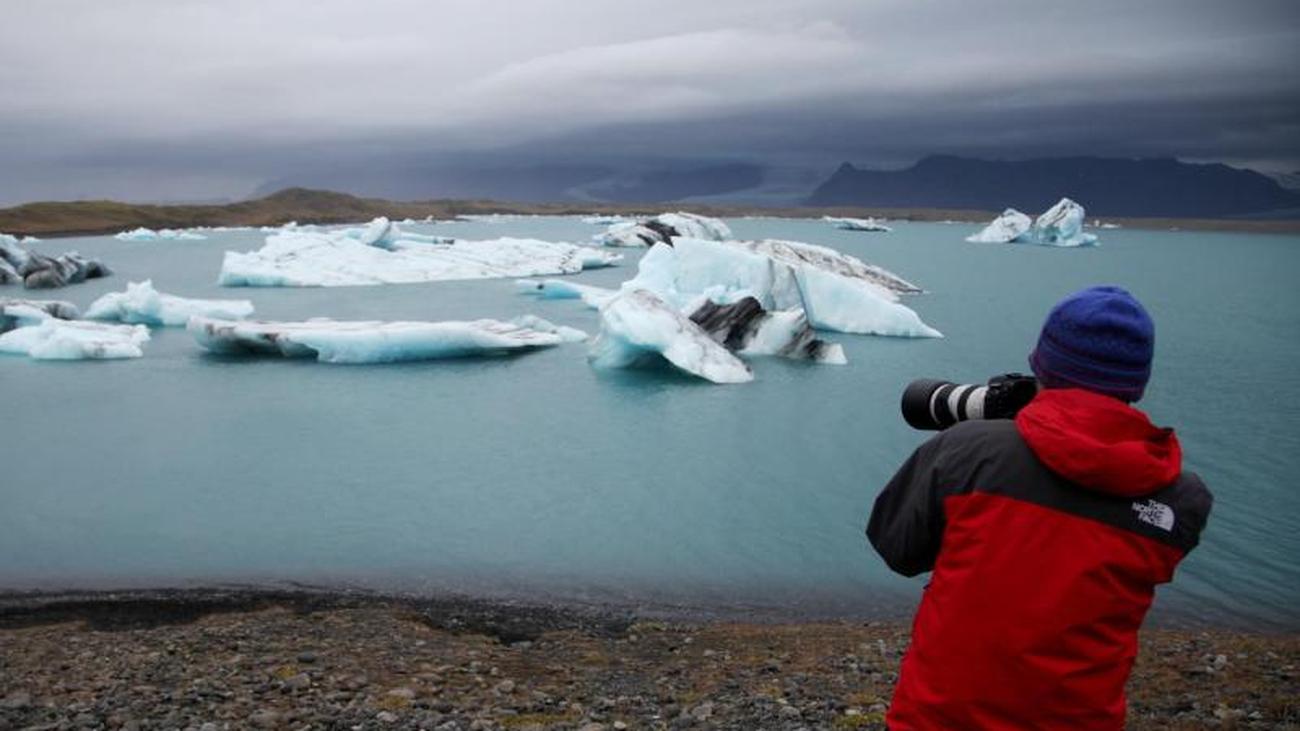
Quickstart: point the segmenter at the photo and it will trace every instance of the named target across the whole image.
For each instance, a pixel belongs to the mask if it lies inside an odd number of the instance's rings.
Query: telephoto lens
[[[993,377],[987,385],[961,384],[935,379],[919,379],[909,384],[902,394],[901,408],[905,421],[914,428],[925,430],[941,430],[965,420],[1011,418],[1032,399],[1037,391],[1037,384],[1034,377],[1016,373],[1010,373]]]

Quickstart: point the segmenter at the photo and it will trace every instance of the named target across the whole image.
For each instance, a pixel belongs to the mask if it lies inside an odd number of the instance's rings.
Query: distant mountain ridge
[[[1284,189],[1277,181],[1261,173],[1220,164],[1192,164],[1169,158],[1133,158],[1070,157],[1007,161],[994,161],[943,155],[925,157],[910,168],[892,171],[860,169],[846,162],[811,194],[809,205],[826,206],[927,207],[1000,210],[1009,206],[1030,212],[1043,211],[1062,197],[1071,197],[1083,204],[1090,215],[1145,217],[1230,217],[1300,208],[1300,192]]]

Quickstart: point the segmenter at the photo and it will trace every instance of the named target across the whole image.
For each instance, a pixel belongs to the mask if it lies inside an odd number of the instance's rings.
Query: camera
[[[902,394],[901,409],[905,421],[914,428],[925,430],[942,430],[961,421],[972,419],[1002,419],[1013,418],[1019,410],[1031,401],[1039,389],[1033,376],[1017,373],[1007,373],[990,378],[986,385],[961,384],[935,379],[918,379],[908,385]]]

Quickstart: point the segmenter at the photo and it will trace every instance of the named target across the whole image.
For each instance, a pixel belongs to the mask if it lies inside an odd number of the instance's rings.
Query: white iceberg
[[[14,237],[0,234],[0,284],[22,283],[25,288],[32,289],[56,288],[111,274],[110,269],[98,260],[87,259],[73,250],[54,257],[26,250]]]
[[[180,240],[206,240],[206,236],[190,230],[180,229],[166,229],[154,230],[144,227],[140,227],[135,229],[118,233],[113,237],[119,240],[126,241]]]
[[[980,243],[1008,243],[1019,240],[1029,232],[1033,223],[1032,219],[1027,215],[1013,208],[1008,208],[1001,215],[979,232],[966,238],[967,242]]]
[[[978,243],[1019,243],[1061,247],[1094,246],[1098,240],[1096,235],[1084,232],[1085,208],[1068,198],[1063,198],[1056,204],[1032,222],[1029,216],[1014,209],[1009,208],[981,231],[968,237],[967,241]]]
[[[1082,206],[1068,198],[1062,198],[1058,203],[1037,218],[1033,227],[1034,243],[1051,246],[1066,247],[1089,246],[1097,243],[1097,235],[1083,232],[1085,211]]]
[[[869,232],[891,232],[892,228],[873,218],[861,219],[857,218],[824,216],[823,220],[842,230]]]
[[[38,324],[44,320],[52,318],[67,320],[77,319],[80,314],[78,308],[71,302],[52,300],[6,299],[0,299],[0,334],[16,328]]]
[[[339,232],[286,231],[268,237],[264,248],[248,253],[226,252],[218,282],[226,286],[351,286],[491,278],[573,274],[587,269],[612,265],[623,257],[590,247],[528,239],[505,238],[481,241],[457,240],[449,244],[415,241],[405,237],[389,241],[381,230],[371,246],[363,243],[377,232],[368,227],[355,236],[352,229]]]
[[[338,364],[372,364],[439,359],[473,355],[493,355],[558,345],[573,333],[547,332],[524,326],[492,320],[428,322],[337,321],[322,319],[294,322],[233,321],[193,317],[186,328],[200,345],[211,352],[223,354],[267,354],[288,357],[313,357],[320,362]]]
[[[421,234],[405,231],[385,217],[378,217],[364,227],[342,229],[341,234],[356,239],[362,244],[393,251],[401,244],[452,244],[456,239],[449,237]],[[408,223],[415,223],[408,218]]]
[[[0,353],[23,354],[37,360],[68,360],[138,358],[143,355],[142,346],[150,339],[148,328],[141,325],[119,325],[82,321],[71,321],[51,317],[0,334]]]
[[[158,292],[149,280],[139,283],[128,283],[125,292],[106,293],[92,303],[85,314],[88,319],[119,321],[125,323],[159,326],[183,326],[192,315],[230,320],[247,318],[253,314],[253,304],[247,300],[216,300],[185,298]]]
[[[610,299],[618,294],[618,290],[580,284],[558,279],[516,279],[516,287],[522,293],[536,296],[541,299],[580,299],[592,308],[598,308]]]
[[[601,308],[602,328],[589,349],[589,360],[596,368],[625,368],[655,357],[662,357],[681,370],[715,383],[728,384],[749,382],[754,378],[749,367],[695,323],[651,292],[633,289],[620,294]]]
[[[596,242],[604,246],[645,248],[658,243],[671,244],[676,237],[681,237],[720,241],[732,238],[732,233],[728,226],[721,220],[684,212],[661,214],[650,219],[617,223],[611,226],[604,232],[593,237]]]
[[[723,303],[733,302],[745,296],[754,296],[766,311],[802,309],[812,327],[850,333],[913,337],[941,337],[941,333],[925,324],[914,311],[898,302],[898,292],[919,292],[916,286],[887,271],[825,247],[787,241],[719,242],[680,238],[671,246],[657,244],[640,260],[637,277],[623,284],[623,289],[647,289],[680,310],[701,296]]]

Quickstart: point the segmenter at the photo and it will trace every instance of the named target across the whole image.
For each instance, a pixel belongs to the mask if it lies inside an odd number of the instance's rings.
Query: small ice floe
[[[516,286],[519,292],[536,296],[541,299],[580,299],[591,308],[598,308],[614,296],[618,294],[618,290],[580,284],[560,279],[516,279]]]
[[[601,306],[601,330],[589,348],[589,361],[598,369],[628,368],[661,358],[684,372],[718,384],[744,383],[753,380],[753,373],[739,356],[777,356],[829,364],[843,364],[848,362],[840,345],[818,340],[801,311],[766,312],[754,297],[745,297],[729,304],[718,304],[702,297],[687,316],[648,290],[629,288]]]
[[[128,283],[125,292],[106,293],[92,303],[85,314],[88,319],[119,321],[125,323],[159,326],[184,326],[193,315],[230,320],[243,319],[253,315],[254,305],[248,300],[216,300],[185,298],[158,292],[149,279],[139,283]]]
[[[604,369],[627,368],[660,356],[681,370],[714,383],[725,384],[744,383],[754,379],[750,368],[697,324],[649,291],[636,289],[624,292],[601,308],[602,329],[589,348],[589,359],[594,367]]]
[[[32,289],[56,288],[111,274],[107,266],[97,260],[88,259],[73,251],[54,257],[36,253],[24,248],[14,237],[0,234],[0,284],[22,283],[25,288]]]
[[[867,232],[891,232],[892,228],[873,218],[862,219],[858,218],[824,216],[822,220],[832,224],[837,228],[844,230]]]
[[[373,220],[364,227],[343,229],[340,234],[357,240],[362,244],[388,250],[394,250],[401,244],[436,244],[447,245],[455,243],[455,239],[450,237],[420,234],[403,230],[383,216]],[[410,218],[405,223],[414,223]]]
[[[78,308],[70,302],[53,300],[8,299],[0,298],[0,333],[4,333],[16,328],[38,324],[47,319],[75,320],[80,316]]]
[[[207,236],[188,229],[166,229],[154,230],[144,227],[140,227],[135,229],[118,233],[113,238],[123,241],[145,241],[168,240],[180,240],[187,241],[206,240]]]
[[[1063,198],[1056,204],[1032,222],[1029,216],[1014,209],[1009,208],[981,231],[968,237],[967,241],[978,243],[1019,243],[1061,247],[1075,247],[1096,245],[1097,235],[1084,232],[1085,208],[1068,198]]]
[[[604,232],[593,237],[594,241],[604,246],[644,248],[659,243],[672,244],[674,238],[683,237],[718,241],[732,239],[732,233],[728,226],[721,220],[684,212],[666,213],[645,220],[615,223]]]
[[[596,225],[608,225],[628,222],[634,220],[626,216],[616,215],[594,215],[581,218],[582,223]]]
[[[623,257],[591,247],[529,239],[505,238],[481,241],[449,240],[443,237],[404,233],[381,218],[364,227],[330,232],[285,231],[269,236],[263,249],[246,253],[226,252],[218,282],[226,286],[349,286],[567,274],[613,265]]]
[[[148,328],[141,325],[117,325],[76,320],[66,320],[51,316],[23,324],[0,335],[0,353],[23,354],[38,360],[69,360],[138,358],[143,355],[142,346],[150,339]],[[22,314],[30,317],[36,310],[32,308]]]
[[[200,345],[213,353],[242,355],[263,354],[290,357],[311,357],[323,363],[346,364],[375,364],[438,359],[478,355],[496,355],[557,345],[576,338],[576,334],[539,319],[528,325],[491,320],[428,322],[338,321],[319,319],[297,322],[233,321],[193,316],[186,328]]]

